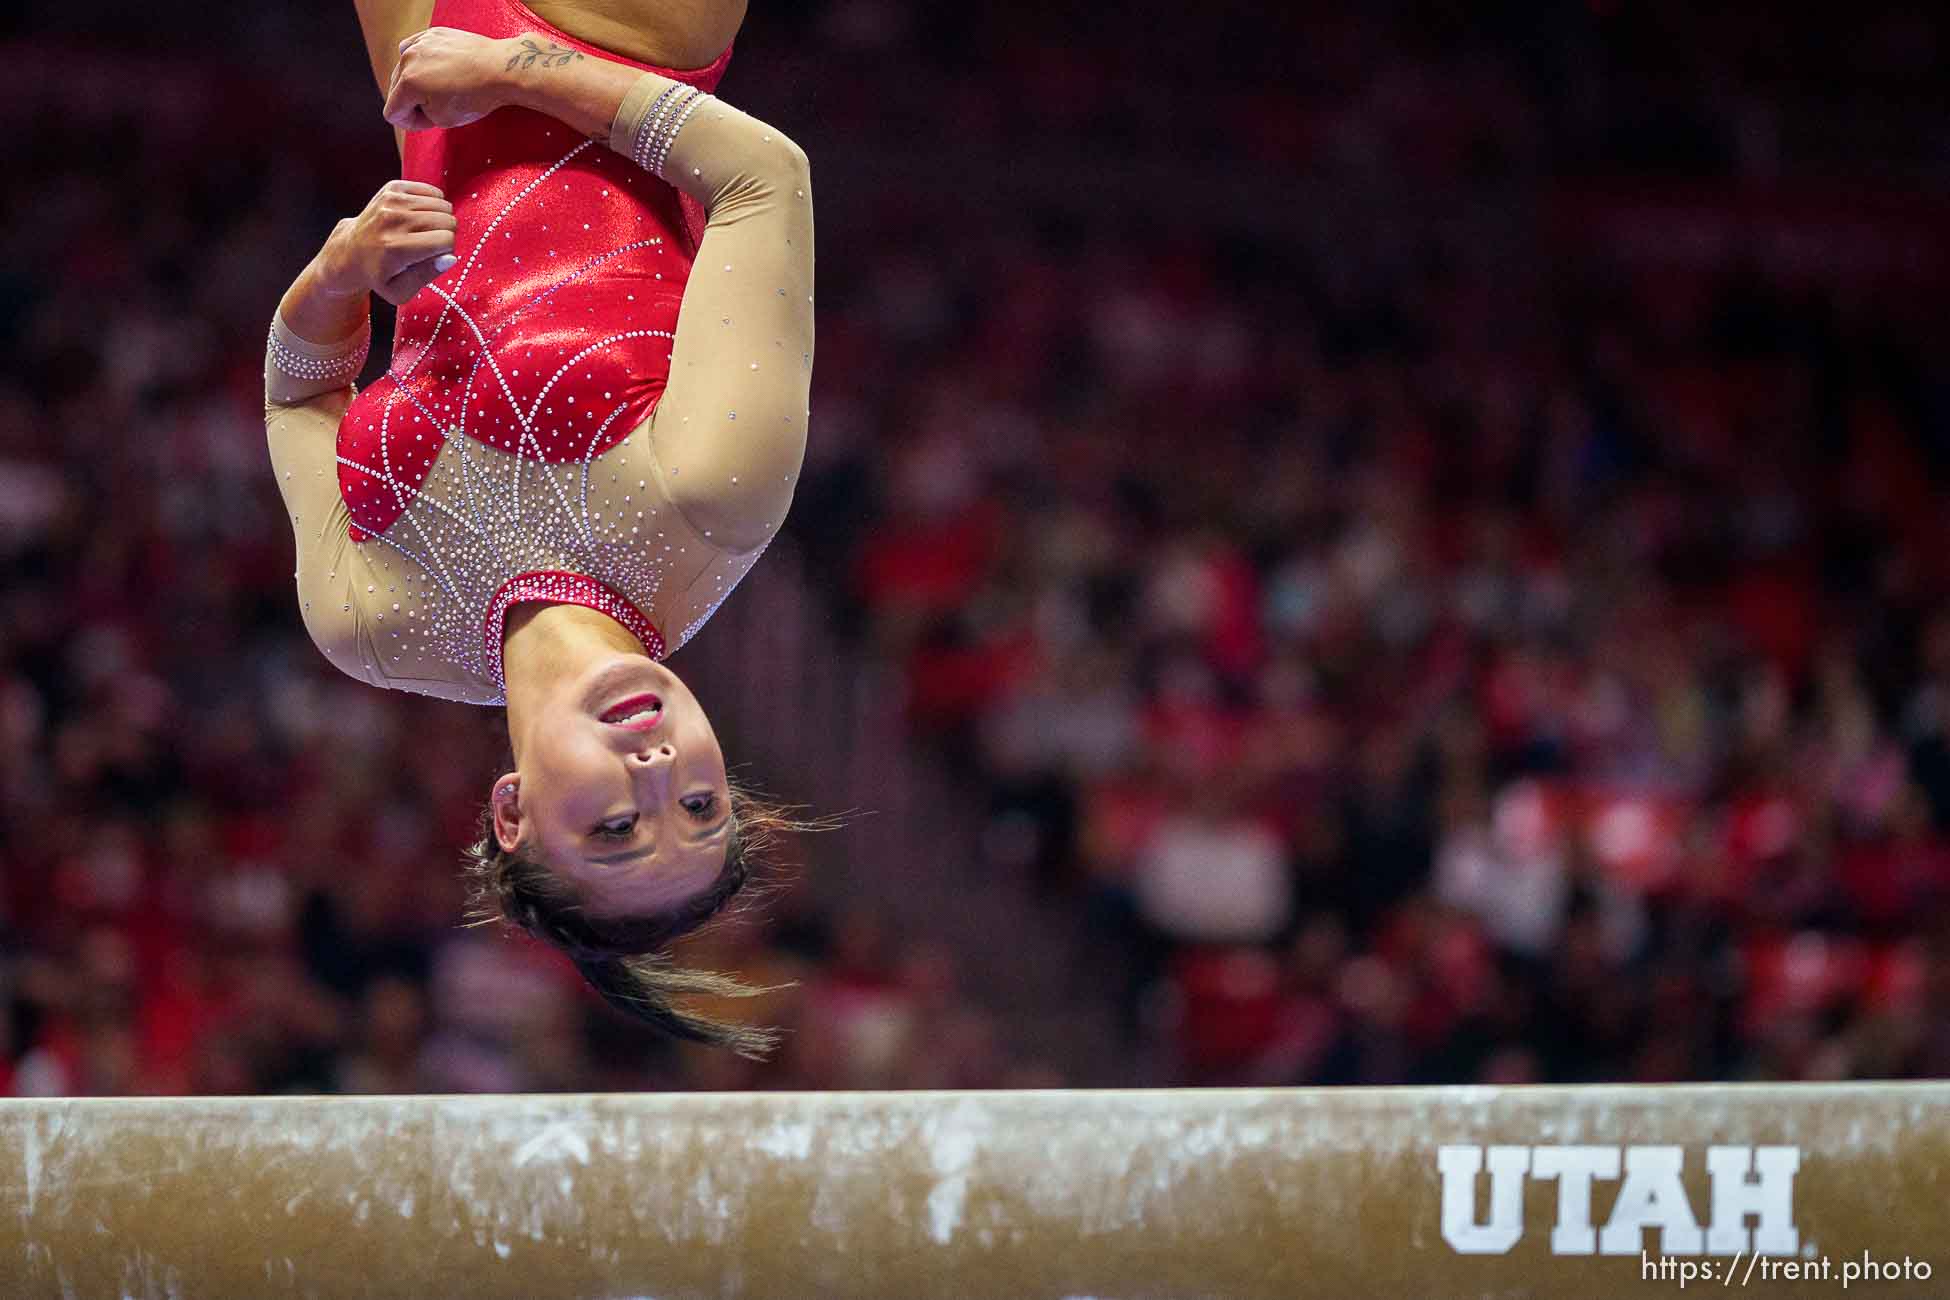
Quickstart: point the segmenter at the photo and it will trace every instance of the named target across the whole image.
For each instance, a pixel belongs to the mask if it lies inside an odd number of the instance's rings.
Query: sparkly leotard
[[[267,366],[267,423],[273,460],[298,539],[298,588],[308,631],[336,666],[372,684],[489,705],[504,702],[500,644],[506,610],[524,600],[572,601],[602,610],[625,625],[660,659],[687,642],[751,566],[782,522],[803,453],[812,338],[810,201],[802,161],[775,130],[711,98],[674,137],[666,169],[683,193],[615,151],[539,114],[506,107],[467,127],[408,135],[403,174],[441,187],[456,209],[458,264],[401,308],[389,372],[355,397],[345,384],[295,383],[292,364]],[[438,0],[432,22],[500,37],[534,31],[612,62],[628,63],[550,27],[513,0]],[[718,84],[730,49],[709,67],[688,72],[629,65],[706,90]]]

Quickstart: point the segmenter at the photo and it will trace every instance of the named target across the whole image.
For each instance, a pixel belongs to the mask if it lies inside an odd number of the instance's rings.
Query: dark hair
[[[790,806],[768,802],[732,783],[728,791],[731,813],[725,862],[714,884],[674,911],[645,917],[606,919],[590,916],[577,892],[525,845],[511,852],[502,848],[494,830],[492,804],[483,813],[480,839],[467,850],[465,872],[471,886],[467,916],[471,924],[507,923],[566,952],[579,971],[612,1007],[682,1039],[728,1048],[751,1059],[762,1059],[778,1044],[779,1032],[696,1014],[675,1005],[675,998],[695,995],[744,998],[774,990],[750,985],[724,973],[678,967],[661,948],[713,919],[742,891],[749,899],[748,882],[769,866],[763,858],[783,834],[833,829],[839,824],[835,819],[800,820],[790,815]]]

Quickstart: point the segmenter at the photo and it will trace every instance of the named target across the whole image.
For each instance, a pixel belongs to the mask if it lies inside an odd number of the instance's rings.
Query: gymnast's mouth
[[[646,732],[658,726],[662,716],[662,701],[657,695],[645,693],[632,696],[613,706],[601,714],[599,720],[603,723],[635,731]]]

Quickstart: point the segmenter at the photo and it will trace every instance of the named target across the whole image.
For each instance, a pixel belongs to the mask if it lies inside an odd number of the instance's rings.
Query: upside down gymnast
[[[729,784],[720,745],[697,699],[662,661],[695,634],[777,534],[804,454],[813,340],[813,231],[808,160],[788,136],[715,98],[744,0],[673,0],[549,5],[552,22],[514,0],[359,0],[361,24],[401,147],[404,174],[338,227],[282,298],[267,343],[266,420],[270,458],[296,537],[298,595],[307,632],[334,666],[369,684],[506,709],[515,769],[496,779],[470,863],[476,916],[500,918],[560,947],[610,1003],[682,1037],[761,1054],[770,1034],[680,1010],[673,995],[752,992],[726,977],[672,966],[663,946],[720,910],[746,881],[748,856],[789,819]],[[391,364],[383,379],[354,392],[369,344],[372,293],[400,308]],[[709,57],[693,72],[649,63]]]

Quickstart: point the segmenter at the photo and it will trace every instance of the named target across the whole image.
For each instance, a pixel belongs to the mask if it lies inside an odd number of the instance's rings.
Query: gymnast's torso
[[[500,648],[506,610],[524,600],[572,601],[602,610],[631,630],[656,659],[674,652],[698,630],[759,556],[783,512],[775,496],[731,493],[706,523],[671,488],[684,486],[671,448],[698,445],[688,426],[652,440],[653,419],[669,380],[678,320],[706,216],[701,205],[619,154],[538,113],[507,107],[462,128],[416,132],[404,140],[404,178],[438,186],[455,207],[457,264],[400,308],[389,372],[352,398],[321,398],[311,409],[336,416],[335,492],[315,498],[310,519],[293,506],[300,550],[299,597],[315,640],[338,667],[373,684],[485,705],[504,702]],[[432,22],[501,38],[540,31],[561,45],[628,63],[550,27],[514,0],[438,0]],[[716,87],[731,50],[694,72],[634,65],[706,90]],[[729,395],[720,437],[739,435]],[[756,466],[789,482],[798,455],[789,464]]]

